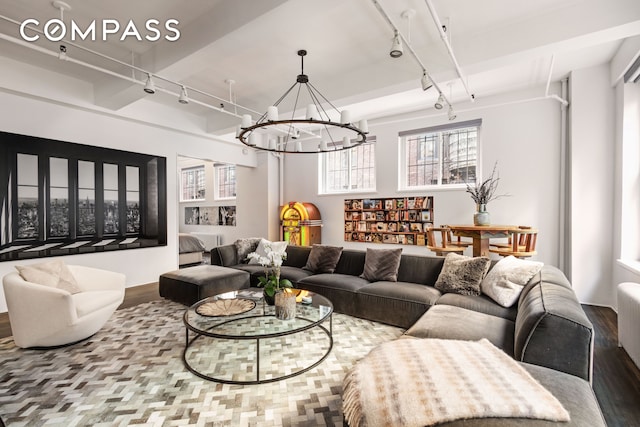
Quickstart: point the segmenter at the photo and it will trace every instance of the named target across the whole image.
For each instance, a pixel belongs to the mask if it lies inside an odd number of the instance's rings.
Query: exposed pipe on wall
[[[568,139],[567,134],[568,128],[567,124],[568,116],[567,112],[568,102],[561,104],[561,146],[560,158],[559,223],[558,243],[559,251],[559,269],[564,272],[567,277],[571,277],[571,266],[569,257],[571,250],[571,227],[566,225],[571,223],[566,220],[566,215],[570,215],[570,203],[567,202],[567,197],[571,194],[567,186],[570,181],[567,177],[571,170],[567,167],[568,149]],[[566,78],[561,81],[561,94],[563,100],[567,98],[568,92],[568,79]]]

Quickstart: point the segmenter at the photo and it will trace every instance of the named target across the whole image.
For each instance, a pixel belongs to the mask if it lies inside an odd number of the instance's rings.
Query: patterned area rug
[[[182,318],[186,307],[167,300],[158,300],[116,312],[102,330],[89,339],[71,346],[50,350],[23,350],[15,347],[11,338],[0,339],[0,416],[7,426],[291,426],[340,426],[344,423],[341,408],[342,379],[353,364],[378,344],[397,338],[403,331],[397,328],[340,314],[333,314],[334,346],[328,358],[315,368],[301,375],[282,381],[258,385],[244,386],[220,384],[204,380],[187,371],[182,362],[185,334]],[[288,342],[277,344],[286,349],[279,358],[277,352],[269,357],[283,364],[296,362],[296,351],[319,352],[328,344],[326,335],[319,333],[305,336],[304,345]],[[247,363],[251,361],[236,358],[235,363]]]

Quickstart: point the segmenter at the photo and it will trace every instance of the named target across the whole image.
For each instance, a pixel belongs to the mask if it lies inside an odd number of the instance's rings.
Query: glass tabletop
[[[288,320],[280,320],[275,317],[275,307],[267,305],[262,297],[262,288],[250,288],[217,295],[200,301],[188,308],[184,316],[184,323],[187,328],[199,334],[218,338],[235,339],[249,339],[274,337],[292,334],[315,326],[321,323],[329,317],[333,311],[333,305],[328,299],[321,295],[304,290],[310,299],[310,303],[296,302],[296,318]],[[208,311],[202,309],[207,304],[214,303],[218,305],[232,305],[233,301],[238,299],[245,303],[240,306],[247,310],[238,314],[224,315],[202,315]],[[254,302],[255,306],[249,303],[246,301]]]

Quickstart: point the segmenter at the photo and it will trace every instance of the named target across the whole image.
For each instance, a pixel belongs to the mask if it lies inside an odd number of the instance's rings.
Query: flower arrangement
[[[281,289],[294,287],[289,279],[280,279],[281,266],[287,255],[284,249],[281,251],[274,251],[271,246],[272,245],[267,244],[264,246],[265,250],[265,256],[262,256],[256,252],[253,252],[248,255],[248,259],[256,259],[265,269],[265,277],[259,277],[259,282],[258,286],[264,288],[264,293],[271,298]]]
[[[500,178],[496,170],[497,166],[497,161],[494,165],[491,175],[478,186],[476,182],[473,187],[471,185],[467,184],[466,192],[470,194],[472,198],[477,205],[486,205],[491,201],[503,196],[507,196],[507,194],[497,195],[496,192]]]

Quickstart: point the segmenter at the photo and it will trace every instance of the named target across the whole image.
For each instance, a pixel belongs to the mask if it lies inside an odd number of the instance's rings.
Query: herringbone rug
[[[182,318],[185,306],[165,300],[159,300],[116,312],[102,330],[89,339],[71,346],[50,350],[23,350],[15,347],[11,338],[0,339],[0,416],[8,426],[293,426],[340,426],[343,422],[341,407],[342,380],[349,368],[378,344],[394,339],[402,333],[401,329],[340,314],[333,315],[334,348],[327,359],[315,368],[299,376],[273,383],[245,386],[220,384],[204,380],[187,371],[182,362],[185,334]],[[275,363],[295,363],[296,351],[320,354],[327,344],[326,334],[306,331],[303,346],[291,342],[277,345],[286,348],[281,357],[272,351],[267,359]],[[249,363],[240,356],[236,363]]]

